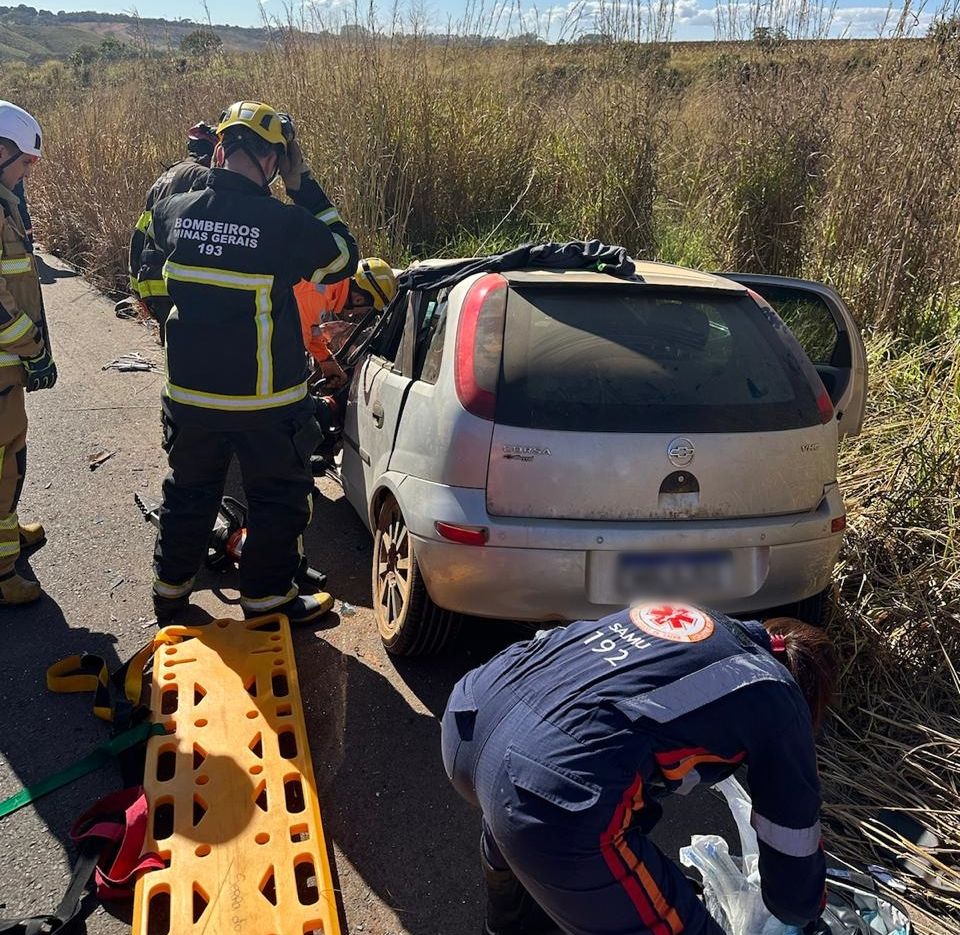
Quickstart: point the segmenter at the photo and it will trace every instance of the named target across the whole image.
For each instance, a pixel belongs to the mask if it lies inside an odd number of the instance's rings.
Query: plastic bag
[[[750,797],[736,779],[731,777],[712,787],[724,795],[736,823],[740,840],[742,857],[735,860],[729,853],[727,842],[718,835],[694,835],[689,846],[680,849],[681,864],[700,871],[704,887],[704,901],[706,909],[728,935],[798,935],[800,929],[783,924],[769,912],[763,902],[758,868],[759,854],[756,834],[750,823],[751,807]]]
[[[707,910],[728,935],[799,935],[800,929],[782,923],[767,910],[762,899],[758,866],[759,854],[756,834],[750,823],[752,805],[748,794],[736,779],[731,777],[712,787],[724,795],[738,828],[742,858],[730,856],[726,841],[717,835],[693,836],[690,845],[679,850],[681,863],[700,872],[704,887],[704,903]],[[850,870],[830,869],[827,881],[827,905],[816,931],[820,935],[910,935],[912,930],[906,911],[879,893],[869,876]]]

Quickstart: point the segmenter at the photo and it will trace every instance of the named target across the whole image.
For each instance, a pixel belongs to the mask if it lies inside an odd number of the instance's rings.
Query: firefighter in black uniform
[[[145,207],[138,220],[130,241],[128,262],[131,292],[138,297],[146,310],[159,323],[161,344],[163,344],[165,324],[172,306],[163,281],[161,269],[156,264],[144,263],[144,249],[147,242],[146,231],[151,219],[153,206],[167,196],[190,191],[205,180],[217,141],[216,130],[204,122],[199,122],[189,129],[187,136],[187,157],[166,169],[156,180],[147,193]]]
[[[293,622],[304,622],[325,613],[333,603],[328,594],[299,595],[294,580],[302,559],[302,534],[309,520],[314,485],[309,460],[321,436],[307,387],[306,361],[293,285],[302,279],[331,283],[354,275],[358,258],[355,240],[305,163],[290,120],[260,102],[238,102],[225,111],[218,127],[219,148],[204,189],[165,198],[154,207],[148,229],[148,250],[157,250],[173,308],[167,322],[167,382],[163,395],[164,444],[171,470],[164,484],[155,559],[154,604],[158,619],[168,620],[186,605],[216,517],[231,455],[238,457],[248,504],[248,532],[240,563],[241,604],[247,617],[282,611]],[[279,172],[294,205],[271,198],[269,185]]]
[[[598,621],[581,621],[511,647],[467,675],[454,687],[442,723],[443,759],[456,790],[482,810],[482,863],[489,893],[484,935],[536,935],[560,929],[573,935],[722,935],[678,868],[647,838],[662,813],[661,800],[702,783],[714,784],[745,764],[751,793],[764,901],[772,914],[790,925],[804,926],[816,919],[824,906],[825,862],[820,839],[820,797],[813,734],[828,705],[837,670],[832,645],[826,632],[788,618],[743,623],[715,611],[683,603],[644,602]]]

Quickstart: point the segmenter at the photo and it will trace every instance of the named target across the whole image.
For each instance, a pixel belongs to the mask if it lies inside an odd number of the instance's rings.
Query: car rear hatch
[[[832,407],[817,374],[790,332],[760,297],[731,282],[704,276],[710,288],[625,282],[604,276],[569,278],[527,274],[508,274],[502,362],[496,394],[486,497],[488,512],[494,516],[613,521],[739,518],[796,513],[815,509],[835,474],[837,432]]]

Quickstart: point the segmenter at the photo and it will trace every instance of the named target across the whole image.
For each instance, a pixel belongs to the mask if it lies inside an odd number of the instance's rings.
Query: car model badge
[[[678,437],[670,441],[667,447],[667,452],[668,458],[671,464],[677,467],[682,467],[688,465],[693,461],[695,452],[695,447],[692,441],[685,437]]]
[[[507,460],[519,460],[525,462],[531,462],[535,456],[550,456],[551,452],[549,448],[544,447],[517,445],[503,445],[503,457]]]

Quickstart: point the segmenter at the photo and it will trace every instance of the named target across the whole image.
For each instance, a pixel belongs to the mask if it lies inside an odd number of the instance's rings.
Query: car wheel
[[[382,643],[390,654],[401,656],[423,655],[439,652],[457,634],[461,616],[436,606],[427,592],[416,557],[414,544],[398,504],[393,497],[388,497],[381,507],[377,519],[374,542],[372,571],[373,608]]]

